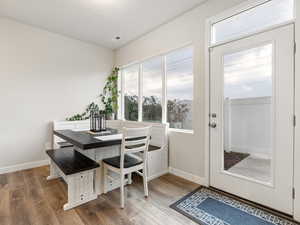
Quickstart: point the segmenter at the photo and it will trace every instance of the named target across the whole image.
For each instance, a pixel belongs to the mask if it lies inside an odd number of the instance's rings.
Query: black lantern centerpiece
[[[93,132],[99,132],[106,131],[106,115],[105,111],[101,111],[101,110],[99,111],[95,111],[91,113],[90,120],[90,131]]]

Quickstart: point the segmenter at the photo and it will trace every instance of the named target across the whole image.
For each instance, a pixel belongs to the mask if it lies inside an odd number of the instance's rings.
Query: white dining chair
[[[123,128],[122,131],[123,136],[122,138],[121,151],[120,156],[109,158],[103,160],[104,173],[104,177],[103,188],[105,194],[107,192],[108,178],[109,180],[108,171],[110,170],[120,175],[121,184],[120,187],[120,202],[121,208],[124,208],[125,203],[124,200],[124,195],[125,175],[127,175],[129,185],[131,182],[131,173],[135,172],[143,177],[144,193],[145,197],[148,197],[147,170],[147,160],[148,150],[150,138],[151,127],[144,127],[140,128]]]

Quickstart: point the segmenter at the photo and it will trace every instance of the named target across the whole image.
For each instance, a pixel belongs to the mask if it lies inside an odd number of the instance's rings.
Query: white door
[[[279,28],[215,47],[210,50],[211,75],[210,102],[210,185],[214,187],[289,214],[293,213],[293,145],[294,121],[294,25],[290,24]]]

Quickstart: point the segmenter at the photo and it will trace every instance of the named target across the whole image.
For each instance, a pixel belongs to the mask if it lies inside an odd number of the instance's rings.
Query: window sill
[[[188,134],[194,134],[194,131],[192,130],[179,129],[173,128],[169,128],[169,132],[183,133]]]

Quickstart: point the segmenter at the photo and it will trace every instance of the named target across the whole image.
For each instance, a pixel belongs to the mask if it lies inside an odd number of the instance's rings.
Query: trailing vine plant
[[[108,77],[105,85],[103,89],[103,93],[99,96],[101,101],[104,106],[106,115],[110,116],[118,111],[118,98],[119,94],[118,89],[118,76],[119,68],[115,67],[112,71],[112,72]],[[86,108],[84,113],[72,115],[74,116],[65,119],[68,121],[71,121],[86,120],[90,118],[91,114],[95,112],[99,112],[100,108],[99,107],[96,103],[92,102]]]
[[[65,119],[68,121],[73,121],[86,120],[90,118],[91,114],[95,112],[99,112],[99,106],[95,103],[93,102],[91,103],[86,107],[85,112],[84,112],[80,114],[76,114],[73,116]]]
[[[103,104],[104,105],[106,114],[110,116],[114,113],[116,114],[118,110],[118,99],[119,95],[118,86],[118,75],[119,69],[120,68],[116,67],[112,70],[112,72],[108,77],[105,85],[103,89],[103,93],[101,94],[100,95],[101,101]]]

